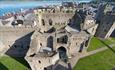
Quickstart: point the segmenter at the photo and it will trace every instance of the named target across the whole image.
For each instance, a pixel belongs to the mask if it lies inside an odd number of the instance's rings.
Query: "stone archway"
[[[62,61],[67,62],[68,58],[67,55],[67,51],[65,47],[62,46],[57,49],[57,50],[59,53],[59,57]]]

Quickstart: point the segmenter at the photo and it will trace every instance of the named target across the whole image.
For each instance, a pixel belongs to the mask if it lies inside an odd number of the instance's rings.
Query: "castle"
[[[1,22],[5,24],[1,24],[0,29],[0,46],[2,46],[0,52],[4,54],[4,53],[11,56],[16,57],[23,57],[26,59],[30,66],[32,70],[59,70],[56,68],[60,68],[60,70],[65,70],[69,69],[69,68],[68,64],[70,59],[76,56],[76,54],[81,53],[86,51],[87,49],[88,44],[92,36],[96,34],[94,33],[97,33],[97,36],[101,33],[95,32],[99,29],[99,30],[103,27],[100,27],[100,26],[101,25],[96,23],[96,21],[93,16],[96,14],[89,12],[91,11],[78,9],[75,7],[71,7],[57,6],[55,7],[40,8],[33,11],[33,13],[31,13],[28,15],[24,16],[20,16],[11,18],[13,22],[9,22],[9,20],[4,20]],[[111,27],[112,23],[110,26],[111,28],[115,27],[115,26]],[[104,18],[102,21],[105,20]],[[99,28],[98,29],[98,24],[99,26]]]
[[[79,53],[83,52],[84,48],[87,47],[89,41],[91,36],[89,35],[94,35],[96,31],[97,26],[98,26],[92,18],[88,18],[92,16],[87,13],[89,12],[86,12],[87,18],[86,16],[84,20],[82,20],[82,18],[78,12],[80,12],[76,10],[78,9],[73,8],[69,7],[71,8],[55,7],[57,8],[46,8],[35,10],[35,15],[36,13],[38,21],[39,25],[38,23],[39,30],[34,32],[34,33],[31,38],[30,48],[29,49],[25,58],[27,58],[26,59],[30,65],[32,69],[33,70],[56,70],[58,68],[60,61],[65,63],[69,62],[67,61],[76,55],[73,55]],[[67,64],[66,67],[68,68]]]

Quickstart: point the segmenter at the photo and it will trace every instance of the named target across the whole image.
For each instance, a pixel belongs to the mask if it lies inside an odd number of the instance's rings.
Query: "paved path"
[[[81,54],[83,55],[79,57],[81,58],[85,57],[91,55],[92,55],[99,52],[103,51],[107,49],[109,49],[109,48],[105,46],[106,47],[103,47],[93,51],[87,52],[83,54]],[[108,45],[110,46],[110,48],[115,47],[115,44]]]
[[[115,42],[115,40],[114,40],[111,38],[107,39],[111,41],[111,42]]]
[[[78,61],[78,60],[87,56],[92,55],[105,50],[108,49],[110,49],[106,46],[101,48],[100,48],[93,51],[80,53],[75,53],[76,55],[74,57],[69,60],[69,62],[71,63],[72,69]],[[108,46],[111,47],[109,48],[115,47],[115,44],[112,44]]]

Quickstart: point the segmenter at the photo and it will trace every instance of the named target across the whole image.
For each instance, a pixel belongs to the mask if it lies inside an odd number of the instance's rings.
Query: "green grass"
[[[89,45],[87,51],[90,51],[98,49],[98,48],[105,47],[105,44],[102,43],[97,37],[93,37],[91,40]],[[115,42],[112,42],[111,39],[106,39],[102,41],[107,44],[108,45],[113,44],[111,43],[115,43]]]
[[[115,38],[110,38],[114,41],[115,41]]]
[[[74,68],[74,70],[112,70],[114,68],[115,70],[115,52],[114,50],[114,52],[109,49],[104,51],[103,51],[90,56],[88,56],[84,58],[80,59]],[[113,49],[115,50],[115,47]]]
[[[29,66],[28,65],[26,61],[22,58],[14,58],[7,56],[2,56],[4,57],[0,57],[0,70],[27,70]]]

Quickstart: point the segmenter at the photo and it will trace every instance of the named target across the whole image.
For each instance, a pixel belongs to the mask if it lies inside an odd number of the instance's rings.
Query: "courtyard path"
[[[107,46],[94,50],[94,51],[87,52],[82,54],[83,55],[79,57],[81,58],[85,57],[91,55],[92,55],[99,52],[103,51],[107,49],[112,49],[112,47],[115,47],[115,44],[111,44],[111,46],[110,44],[108,48]]]
[[[75,56],[68,61],[71,63],[72,68],[75,66],[79,59],[92,55],[105,50],[107,49],[111,49],[112,51],[112,47],[115,47],[115,44],[111,44],[111,46],[110,44],[108,48],[107,46],[94,50],[95,51],[86,52],[86,51],[82,53],[75,53]],[[115,53],[115,50],[114,51]]]

